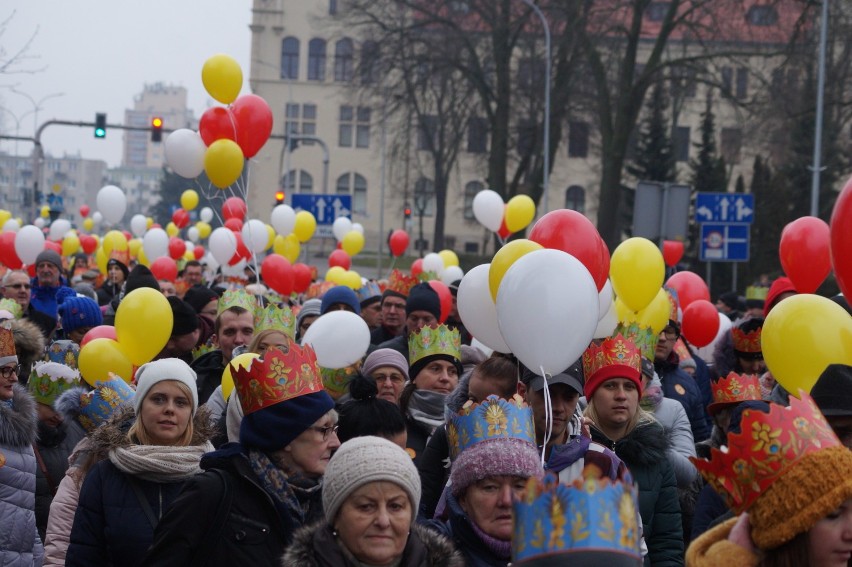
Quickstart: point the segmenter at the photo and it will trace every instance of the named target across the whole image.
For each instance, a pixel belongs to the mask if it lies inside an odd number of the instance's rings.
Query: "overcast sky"
[[[4,60],[24,46],[35,32],[27,59],[15,68],[31,70],[31,73],[0,74],[0,121],[4,131],[13,134],[19,119],[21,136],[32,136],[34,129],[34,103],[40,103],[37,118],[39,123],[52,119],[94,121],[95,112],[107,112],[109,122],[122,122],[125,109],[132,108],[134,97],[142,92],[144,85],[158,82],[185,87],[188,92],[188,104],[198,118],[207,107],[217,104],[207,94],[201,82],[201,67],[207,58],[218,53],[229,54],[241,64],[244,75],[243,94],[248,93],[247,77],[249,73],[251,0],[1,0],[0,5],[0,22],[10,18],[0,38],[0,59]],[[91,128],[52,126],[46,130],[42,139],[46,152],[51,155],[78,154],[87,159],[103,159],[111,166],[120,165],[122,132],[108,131],[106,140],[95,140]],[[29,155],[32,145],[23,141],[17,145],[19,154]],[[12,153],[14,144],[4,140],[0,149]],[[30,96],[32,101],[11,91],[9,86]]]

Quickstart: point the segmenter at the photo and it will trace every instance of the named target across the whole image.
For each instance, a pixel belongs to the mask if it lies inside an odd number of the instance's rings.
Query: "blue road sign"
[[[313,214],[317,223],[316,235],[322,237],[332,237],[331,229],[335,219],[342,216],[351,218],[352,206],[352,195],[338,194],[309,194],[291,194],[291,205],[297,212],[303,210]]]
[[[751,224],[754,220],[754,198],[753,194],[733,193],[697,193],[695,207],[696,222],[701,223],[744,223]]]
[[[750,226],[746,224],[704,223],[701,227],[700,261],[714,261],[741,262],[749,260],[750,244]]]

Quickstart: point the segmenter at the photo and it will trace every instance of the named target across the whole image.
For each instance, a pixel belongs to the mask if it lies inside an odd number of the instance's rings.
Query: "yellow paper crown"
[[[635,322],[626,323],[620,322],[615,330],[614,335],[621,334],[624,338],[633,342],[639,349],[643,357],[653,361],[655,357],[655,351],[657,343],[657,334],[649,327],[642,326]]]
[[[0,324],[0,365],[4,365],[13,362],[17,362],[17,357],[13,332],[6,322],[5,324]]]
[[[15,301],[14,299],[4,298],[0,300],[0,309],[9,311],[15,319],[20,319],[23,315],[23,310],[20,304]]]
[[[226,290],[218,300],[217,316],[221,314],[228,309],[236,307],[242,308],[249,312],[254,316],[258,306],[258,301],[256,297],[242,289],[235,290]]]
[[[460,361],[461,357],[461,341],[459,331],[446,325],[439,325],[435,327],[425,326],[418,331],[409,335],[409,361],[410,367],[427,356],[440,355],[446,355]]]
[[[265,330],[274,330],[282,332],[291,338],[295,337],[295,318],[292,311],[289,307],[279,307],[271,302],[265,307],[258,307],[255,313],[255,334]]]

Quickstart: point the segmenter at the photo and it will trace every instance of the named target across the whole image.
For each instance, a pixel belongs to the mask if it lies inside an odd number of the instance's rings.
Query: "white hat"
[[[162,381],[169,380],[175,380],[185,384],[192,394],[192,415],[198,408],[197,375],[184,361],[176,358],[166,358],[147,363],[138,368],[136,374],[137,386],[134,400],[135,412],[139,413],[142,403],[151,387]]]

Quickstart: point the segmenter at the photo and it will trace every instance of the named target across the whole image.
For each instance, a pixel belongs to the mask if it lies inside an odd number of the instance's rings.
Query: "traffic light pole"
[[[317,143],[323,148],[323,180],[322,184],[324,193],[328,193],[328,182],[330,155],[329,149],[326,143],[321,138],[312,135],[290,134],[279,135],[273,134],[270,139],[284,140],[284,149],[289,153],[289,144],[293,141],[312,141]],[[288,183],[293,183],[295,189],[295,183],[290,176],[289,165],[288,169],[285,173],[288,177]]]

